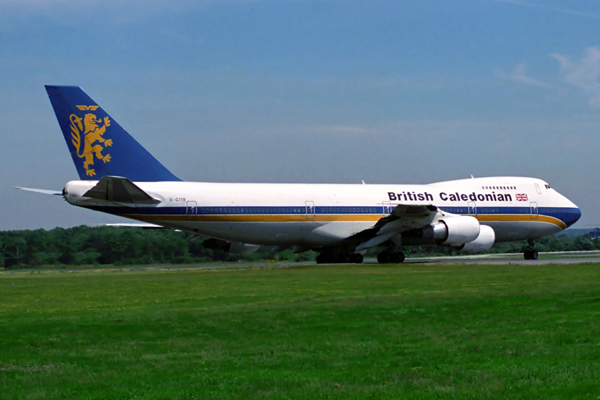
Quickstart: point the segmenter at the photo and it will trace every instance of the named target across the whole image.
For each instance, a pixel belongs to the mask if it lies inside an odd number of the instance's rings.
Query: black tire
[[[363,256],[361,254],[357,253],[356,253],[352,255],[352,262],[356,264],[362,264],[363,260]]]
[[[346,252],[345,254],[341,254],[337,257],[335,262],[338,263],[352,263],[354,262],[354,258],[352,254],[348,254]]]
[[[391,262],[390,257],[391,259],[391,253],[390,253],[386,251],[382,252],[377,255],[377,259],[380,264],[386,264]]]
[[[396,253],[393,253],[392,256],[392,263],[399,264],[404,262],[405,258],[405,257],[404,253],[400,252]]]
[[[406,257],[405,257],[404,253],[400,253],[401,255],[401,259],[400,263],[403,263],[404,262]]]
[[[533,250],[532,252],[531,250],[531,254],[530,259],[533,260],[537,260],[538,258],[538,252],[537,250]]]
[[[535,249],[528,249],[524,251],[524,259],[527,260],[537,260],[539,255],[537,250]]]

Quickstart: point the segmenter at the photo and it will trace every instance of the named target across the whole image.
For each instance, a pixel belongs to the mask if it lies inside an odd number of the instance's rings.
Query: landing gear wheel
[[[339,254],[335,262],[338,263],[353,263],[354,261],[354,259],[353,254],[343,253],[344,254]]]
[[[324,251],[318,255],[316,259],[317,264],[331,264],[354,263],[363,263],[363,256],[358,253],[354,253],[344,252],[336,253],[329,251]]]
[[[385,251],[383,252],[382,252],[377,255],[377,259],[380,264],[386,264],[391,262],[391,253],[386,251]]]
[[[325,264],[336,263],[337,261],[333,254],[327,253],[322,253],[317,256],[316,260],[317,264]]]
[[[401,252],[394,252],[384,251],[380,253],[379,253],[377,257],[378,262],[381,264],[398,264],[403,263],[405,259],[405,255]]]
[[[405,259],[405,255],[401,252],[397,252],[399,253],[392,253],[391,262],[397,264],[403,263]]]
[[[357,253],[356,253],[352,255],[352,262],[356,264],[361,264],[363,261],[363,256],[361,254]]]
[[[534,240],[529,240],[526,242],[529,244],[525,247],[524,254],[524,259],[527,260],[537,260],[538,258],[538,252],[535,248],[535,245],[536,241]]]
[[[538,251],[535,249],[526,249],[524,252],[524,259],[527,260],[537,260],[538,258]]]

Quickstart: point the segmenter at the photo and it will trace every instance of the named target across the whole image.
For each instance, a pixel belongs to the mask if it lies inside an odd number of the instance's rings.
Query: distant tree
[[[188,233],[165,229],[150,229],[110,227],[93,227],[82,226],[67,229],[57,228],[48,231],[44,230],[4,231],[0,233],[0,262],[9,259],[14,263],[18,253],[20,263],[29,266],[62,264],[67,265],[117,264],[186,263],[213,261],[235,261],[239,260],[256,261],[273,259],[280,261],[314,261],[317,253],[313,251],[297,253],[291,248],[278,252],[273,252],[271,246],[262,246],[257,252],[243,255],[226,253],[222,251],[205,249],[201,240],[191,240],[195,236]],[[592,240],[587,234],[576,237],[568,235],[542,237],[537,243],[538,251],[583,251],[600,249],[600,239]],[[429,246],[407,246],[404,250],[408,257],[450,255],[460,253],[456,249],[431,245]],[[484,253],[519,253],[528,245],[524,240],[519,242],[497,243]],[[375,248],[367,250],[366,257],[374,257],[383,249]]]
[[[25,238],[25,234],[20,233],[23,231],[9,231],[5,238],[4,236],[2,253],[7,257],[23,257],[27,255],[27,243]]]
[[[595,250],[596,247],[592,241],[589,235],[585,234],[587,235],[581,235],[576,237],[574,242],[575,248],[575,250],[587,251],[591,250]]]

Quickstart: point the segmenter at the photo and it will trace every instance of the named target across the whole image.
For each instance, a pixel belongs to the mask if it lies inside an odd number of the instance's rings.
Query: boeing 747
[[[168,228],[185,231],[206,239],[203,243],[205,247],[240,253],[255,251],[261,244],[284,248],[293,247],[298,252],[313,250],[319,252],[317,263],[362,262],[364,253],[371,248],[380,248],[377,258],[380,263],[400,263],[404,261],[403,246],[433,244],[473,252],[489,249],[496,242],[529,241],[524,254],[525,259],[538,259],[534,244],[536,239],[559,232],[574,224],[581,216],[580,208],[541,179],[520,177],[493,177],[458,180],[419,185],[378,184],[264,184],[189,182],[181,180],[167,169],[130,135],[79,87],[67,86],[45,86],[80,179],[67,182],[62,192],[22,188],[28,190],[62,195],[70,204]]]

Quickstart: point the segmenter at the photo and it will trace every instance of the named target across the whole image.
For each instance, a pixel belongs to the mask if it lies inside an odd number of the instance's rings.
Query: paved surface
[[[466,264],[489,265],[535,265],[560,264],[600,263],[600,251],[587,251],[583,252],[563,252],[539,253],[539,260],[525,260],[522,254],[500,254],[480,255],[462,256],[440,257],[416,258],[407,258],[405,263],[422,264]]]
[[[423,265],[449,264],[498,265],[540,265],[559,264],[564,265],[586,263],[600,263],[600,251],[583,252],[540,253],[540,260],[524,260],[522,255],[510,254],[479,255],[436,257],[407,258],[404,264]],[[0,274],[7,273],[70,273],[103,272],[158,270],[174,270],[208,268],[262,268],[308,266],[315,265],[315,262],[291,263],[261,263],[255,264],[230,262],[200,265],[168,266],[143,266],[114,268],[80,269],[31,269],[9,270],[0,271]],[[373,265],[378,265],[376,259],[368,259],[362,264]]]
[[[407,259],[405,263],[430,265],[441,264],[464,264],[487,265],[537,265],[560,264],[564,264],[599,263],[600,265],[600,257],[589,257],[583,258],[568,258],[546,259],[531,260],[517,259],[486,259],[474,260],[454,259],[456,260],[449,259],[439,260],[429,259],[425,260],[419,259]]]

